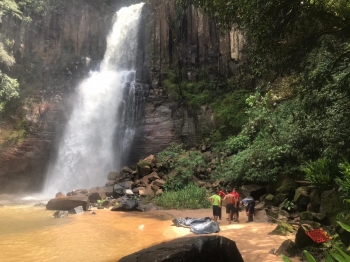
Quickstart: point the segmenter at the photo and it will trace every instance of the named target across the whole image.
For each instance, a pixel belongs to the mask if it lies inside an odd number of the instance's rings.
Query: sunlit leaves
[[[8,76],[0,71],[0,113],[5,107],[8,102],[19,97],[18,89],[19,85],[16,79],[13,79]]]

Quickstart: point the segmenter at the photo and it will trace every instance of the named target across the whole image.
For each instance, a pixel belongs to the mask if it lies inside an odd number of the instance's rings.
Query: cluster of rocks
[[[133,195],[134,194],[147,197],[150,200],[159,195],[162,194],[165,183],[166,176],[161,170],[160,166],[156,164],[155,155],[150,155],[150,156],[140,161],[139,162],[136,167],[130,167],[126,166],[122,168],[121,172],[110,172],[108,175],[108,181],[105,186],[114,186],[114,192],[118,195],[124,195],[127,189],[131,190]]]
[[[107,177],[108,181],[105,186],[99,187],[94,187],[90,189],[75,189],[65,195],[60,192],[56,194],[55,198],[48,201],[46,208],[50,210],[67,211],[75,208],[81,206],[82,210],[86,211],[93,207],[100,209],[108,208],[112,207],[111,211],[116,211],[125,210],[129,211],[133,210],[144,211],[148,211],[161,208],[149,202],[156,196],[162,194],[165,181],[165,176],[162,172],[157,174],[157,168],[155,162],[155,157],[152,155],[139,162],[135,168],[126,166],[119,172],[110,172]],[[64,217],[66,213],[61,212],[54,217]]]
[[[286,240],[275,253],[277,255],[283,254],[289,257],[297,255],[300,251],[309,246],[320,247],[320,244],[315,243],[306,233],[306,231],[321,229],[329,235],[338,234],[340,239],[345,245],[349,245],[350,239],[349,232],[342,230],[340,226],[336,226],[335,220],[337,215],[342,209],[342,205],[340,193],[334,189],[320,192],[305,181],[293,181],[286,180],[281,183],[281,186],[275,190],[274,194],[266,194],[260,197],[260,203],[256,206],[264,209],[269,219],[273,222],[279,223],[271,234],[280,234],[282,235],[295,234],[295,241]]]

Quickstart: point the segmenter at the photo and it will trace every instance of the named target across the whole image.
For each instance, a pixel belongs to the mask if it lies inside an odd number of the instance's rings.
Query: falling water
[[[128,155],[135,132],[135,86],[137,42],[137,37],[143,3],[124,8],[117,12],[117,17],[110,34],[107,39],[107,49],[99,72],[92,72],[89,77],[82,82],[77,90],[77,96],[72,114],[68,122],[59,146],[58,155],[56,161],[48,172],[44,192],[47,196],[60,192],[68,192],[75,188],[87,188],[104,184],[109,171],[120,169],[122,158]]]

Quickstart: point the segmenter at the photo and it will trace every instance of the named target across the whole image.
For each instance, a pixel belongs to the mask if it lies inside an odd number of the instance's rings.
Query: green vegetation
[[[345,262],[350,261],[350,256],[346,254],[343,250],[336,246],[334,246],[334,251],[326,252],[324,252],[324,258],[326,262],[332,262],[336,261],[341,262]],[[316,259],[306,250],[304,250],[303,253],[305,256],[308,262],[316,262]],[[286,262],[291,262],[291,260],[287,257],[285,255],[281,255],[283,261]]]
[[[137,163],[137,166],[141,167],[150,166],[150,164],[146,161],[141,161]]]
[[[185,151],[182,145],[171,144],[171,146],[157,155],[158,162],[160,162],[165,169],[167,173],[170,173],[165,185],[165,190],[180,190],[187,186],[192,180],[192,176],[196,173],[196,169],[199,167],[206,167],[206,164],[202,155],[199,151]]]
[[[302,168],[306,175],[306,180],[310,181],[318,190],[319,188],[319,192],[330,189],[334,186],[334,174],[336,174],[336,170],[334,166],[332,166],[332,162],[328,159],[326,158],[322,158],[312,162],[311,162]]]
[[[192,184],[189,184],[182,189],[177,191],[165,192],[155,200],[156,204],[166,209],[192,209],[207,208],[210,206],[210,202],[206,194],[206,190],[204,188],[200,188]]]
[[[339,163],[340,173],[344,176],[340,178],[339,177],[335,178],[335,181],[336,183],[339,187],[339,191],[343,192],[347,198],[350,198],[350,163],[347,161],[343,162],[345,163]],[[350,199],[346,200],[350,203]]]
[[[8,75],[4,74],[0,71],[0,117],[2,112],[6,108],[7,104],[11,102],[19,97],[18,89],[19,85],[16,79],[11,79]]]
[[[163,82],[165,87],[166,87],[170,98],[174,100],[178,100],[184,102],[188,107],[196,109],[203,105],[209,105],[214,111],[220,134],[236,134],[240,132],[247,119],[245,114],[246,106],[245,100],[249,97],[250,91],[246,89],[237,89],[232,86],[231,79],[217,79],[211,80],[208,78],[208,74],[205,74],[206,70],[204,67],[199,73],[201,81],[192,82],[185,80],[177,70],[169,69],[165,70],[165,78]],[[249,88],[249,86],[242,86],[242,88]]]
[[[181,31],[181,13],[190,5],[200,6],[219,24],[222,30],[230,30],[233,24],[237,24],[245,33],[246,42],[245,51],[247,55],[246,61],[237,61],[239,70],[233,75],[228,75],[224,78],[207,73],[213,68],[201,68],[197,74],[197,80],[189,81],[186,75],[186,65],[181,61],[174,61],[173,67],[166,71],[164,83],[172,97],[185,103],[191,107],[207,105],[213,109],[218,125],[209,139],[215,152],[230,152],[229,156],[219,162],[211,176],[212,180],[219,178],[239,182],[260,182],[267,183],[285,177],[307,179],[321,190],[348,183],[347,175],[341,174],[337,168],[338,164],[350,158],[350,88],[350,71],[349,67],[350,51],[350,4],[347,0],[285,1],[270,0],[266,1],[224,0],[178,0],[178,17],[175,19],[173,29]],[[178,43],[178,51],[183,49],[182,43]]]

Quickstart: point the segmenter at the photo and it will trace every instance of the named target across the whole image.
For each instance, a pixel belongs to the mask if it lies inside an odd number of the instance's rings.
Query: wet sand
[[[278,249],[282,242],[288,239],[294,240],[294,235],[288,236],[268,235],[277,225],[267,221],[267,217],[262,212],[258,212],[255,222],[246,223],[247,219],[245,212],[240,212],[240,223],[233,222],[230,225],[226,219],[227,215],[223,213],[222,220],[218,221],[220,225],[220,232],[214,235],[218,235],[226,237],[236,242],[238,248],[245,262],[280,262],[282,261],[281,257],[268,253],[273,249]],[[198,210],[174,210],[154,211],[157,212],[164,212],[176,218],[183,217],[212,217],[212,209],[200,209]],[[172,226],[163,233],[166,235],[178,238],[186,236],[195,237],[196,235],[191,232],[188,228],[184,228]],[[299,261],[296,257],[291,261]]]
[[[181,237],[197,237],[187,228],[172,226],[172,219],[182,217],[211,217],[212,209],[188,210],[166,210],[147,212],[112,212],[107,209],[93,211],[97,214],[92,216],[90,211],[79,215],[71,215],[61,219],[53,218],[54,211],[46,210],[45,206],[34,207],[34,203],[13,204],[4,203],[0,210],[0,261],[13,262],[39,262],[43,261],[48,262],[69,261],[106,262],[119,261],[120,258],[146,248]],[[273,248],[277,249],[283,241],[289,238],[294,240],[294,236],[287,237],[268,235],[277,225],[268,222],[262,210],[253,223],[245,223],[247,218],[244,212],[240,212],[241,223],[233,223],[229,225],[225,213],[220,223],[221,232],[215,234],[229,238],[236,242],[245,262],[270,261],[283,261],[280,257],[267,253]]]

